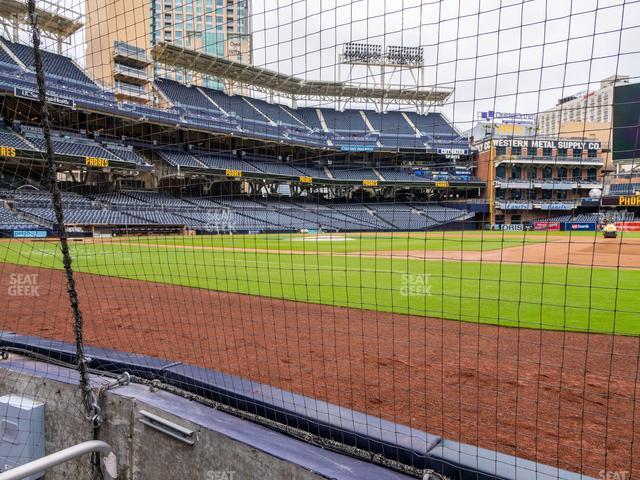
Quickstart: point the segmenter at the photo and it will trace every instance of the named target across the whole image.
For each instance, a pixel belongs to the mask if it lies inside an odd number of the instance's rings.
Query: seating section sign
[[[85,165],[92,167],[106,168],[109,167],[109,160],[104,158],[94,157],[85,157]]]
[[[14,147],[4,146],[0,146],[0,156],[5,157],[15,157],[16,155],[16,150]]]

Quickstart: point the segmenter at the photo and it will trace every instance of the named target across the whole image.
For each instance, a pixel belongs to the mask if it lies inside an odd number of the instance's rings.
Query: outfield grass
[[[640,271],[632,269],[596,268],[423,260],[407,258],[378,258],[337,255],[303,255],[292,252],[292,244],[297,241],[302,249],[307,249],[307,242],[296,240],[294,236],[238,236],[229,237],[139,237],[100,243],[73,243],[74,270],[81,272],[318,303],[400,313],[406,313],[509,326],[639,335],[640,331],[640,312],[637,306],[640,290]],[[479,249],[487,247],[477,243],[490,240],[475,238],[462,239],[394,237],[384,240],[380,237],[362,235],[358,240],[328,243],[310,242],[319,251],[352,251],[353,246],[366,251],[400,249],[436,248],[443,242],[455,241],[456,249]],[[0,262],[61,269],[61,256],[56,243],[11,241],[0,243]],[[209,249],[202,246],[280,250],[265,252]],[[526,239],[521,235],[512,237],[521,244]]]
[[[246,235],[231,236],[227,235],[187,237],[158,237],[140,238],[140,241],[152,244],[177,245],[182,246],[224,248],[241,248],[265,250],[286,250],[304,252],[327,252],[342,253],[414,250],[455,251],[487,251],[527,244],[545,242],[545,237],[537,235],[528,237],[523,236],[501,235],[489,232],[484,234],[480,232],[455,233],[437,232],[423,232],[395,233],[370,233],[322,234],[315,236],[294,234]]]

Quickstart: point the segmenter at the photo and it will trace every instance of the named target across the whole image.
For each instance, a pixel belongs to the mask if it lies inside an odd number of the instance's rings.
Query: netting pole
[[[97,440],[99,427],[101,423],[100,409],[90,383],[87,360],[84,353],[83,317],[80,309],[77,289],[72,267],[72,258],[70,253],[67,234],[64,222],[61,194],[57,181],[57,174],[52,141],[43,62],[40,47],[40,35],[37,23],[36,0],[27,0],[29,17],[31,25],[34,59],[39,102],[41,106],[41,119],[46,152],[47,176],[48,187],[52,195],[52,201],[55,218],[58,226],[58,233],[67,285],[67,289],[74,322],[74,332],[76,352],[76,368],[79,373],[79,385],[87,418],[91,420],[93,429],[93,439]],[[93,474],[94,478],[102,478],[101,471],[99,467],[99,457],[95,452],[92,456]]]

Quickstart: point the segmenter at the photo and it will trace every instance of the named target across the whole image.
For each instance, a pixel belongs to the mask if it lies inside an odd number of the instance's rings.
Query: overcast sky
[[[337,59],[344,42],[365,42],[383,45],[424,46],[426,66],[424,84],[441,88],[454,88],[454,93],[443,110],[460,127],[466,127],[480,111],[490,110],[529,113],[545,110],[555,104],[558,98],[596,87],[601,79],[616,74],[629,74],[633,81],[640,81],[640,0],[298,0],[250,0],[254,53],[254,64],[312,80],[347,80],[348,67],[339,67]],[[404,71],[391,78],[390,83],[396,87],[416,85],[409,72]],[[352,72],[352,81],[372,84],[374,79],[367,76],[365,69],[357,68]],[[69,52],[81,61],[83,45],[80,33]],[[70,6],[82,11],[82,0],[63,0]]]
[[[477,112],[487,110],[533,113],[550,108],[563,96],[596,87],[601,79],[617,73],[630,75],[640,81],[640,0],[442,0],[254,0],[252,6],[252,24],[255,64],[310,79],[345,79],[349,68],[337,66],[337,57],[344,43],[350,41],[389,45],[423,46],[427,65],[425,84],[454,89],[455,93],[444,110],[455,123],[465,124],[475,118]],[[391,80],[397,86],[415,84],[407,71]],[[353,72],[355,81],[367,82],[366,71],[362,68]]]

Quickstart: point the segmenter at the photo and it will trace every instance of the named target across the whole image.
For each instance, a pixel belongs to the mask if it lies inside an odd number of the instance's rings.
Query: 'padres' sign
[[[618,205],[623,206],[640,206],[640,195],[636,195],[634,196],[620,196],[618,199]]]

